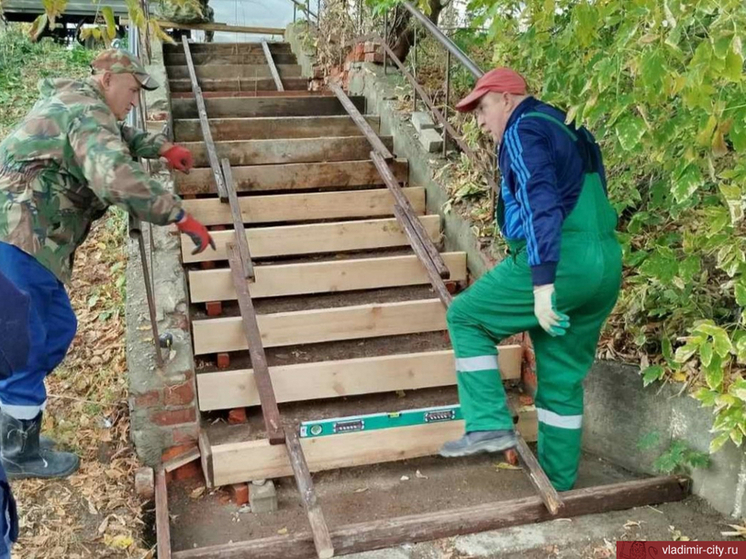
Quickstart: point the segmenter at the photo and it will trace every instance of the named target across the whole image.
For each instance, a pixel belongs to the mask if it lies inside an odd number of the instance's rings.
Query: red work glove
[[[190,215],[182,210],[182,214],[176,223],[179,231],[189,236],[197,248],[192,251],[192,255],[200,253],[206,249],[208,244],[216,251],[216,247],[214,241],[205,226]]]
[[[191,152],[185,147],[177,145],[173,145],[166,151],[162,155],[168,162],[170,168],[186,173],[190,171],[193,166],[193,158]]]

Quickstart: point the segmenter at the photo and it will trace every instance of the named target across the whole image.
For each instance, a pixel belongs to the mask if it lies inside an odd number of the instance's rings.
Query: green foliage
[[[90,74],[89,64],[98,52],[77,46],[71,49],[54,43],[51,39],[44,39],[39,42],[33,42],[24,31],[24,26],[14,24],[8,26],[0,35],[0,138],[4,137],[7,131],[26,114],[38,97],[37,83],[39,79],[60,77],[79,78]]]
[[[653,467],[662,474],[689,474],[691,469],[698,468],[707,468],[710,464],[710,459],[709,454],[692,450],[682,441],[674,439],[668,450],[664,453],[654,462]]]

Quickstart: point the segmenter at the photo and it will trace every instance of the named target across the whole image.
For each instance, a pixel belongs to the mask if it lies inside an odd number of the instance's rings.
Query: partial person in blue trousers
[[[0,272],[0,379],[7,379],[14,370],[19,370],[25,366],[29,356],[30,342],[29,328],[30,306],[29,296],[18,289]],[[15,501],[10,488],[5,471],[0,464],[0,533],[2,537],[0,541],[0,559],[10,559],[11,546],[18,538],[18,518]]]

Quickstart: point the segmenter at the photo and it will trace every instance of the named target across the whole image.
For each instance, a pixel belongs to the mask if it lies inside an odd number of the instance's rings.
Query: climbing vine
[[[741,447],[746,431],[746,225],[746,83],[743,76],[746,11],[741,0],[596,0],[592,2],[569,0],[471,0],[468,10],[473,30],[467,42],[492,49],[492,64],[513,66],[527,77],[532,91],[540,98],[568,110],[568,119],[587,126],[601,142],[609,179],[610,196],[620,216],[619,236],[623,245],[625,266],[623,291],[604,338],[608,354],[641,362],[644,384],[669,379],[684,383],[693,396],[715,413],[710,451],[715,452],[728,440]]]

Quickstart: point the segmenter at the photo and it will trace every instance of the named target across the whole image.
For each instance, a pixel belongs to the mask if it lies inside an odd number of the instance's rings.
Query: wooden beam
[[[266,41],[262,41],[262,46],[267,63],[275,83],[277,91],[284,91],[282,80],[281,80],[271,53],[268,45]]]
[[[391,216],[394,202],[393,196],[387,190],[379,189],[359,190],[293,194],[243,196],[238,198],[241,214],[240,219],[245,223],[257,224],[302,221],[308,222],[317,220]],[[206,226],[229,224],[233,222],[230,208],[215,198],[184,200],[183,208]],[[422,216],[425,212],[425,189],[421,187],[403,188],[403,193],[410,201],[416,214]]]
[[[331,537],[337,556],[397,546],[401,544],[433,540],[552,520],[558,518],[549,515],[538,496],[500,501],[462,508],[442,510],[343,526],[331,531]],[[679,476],[664,476],[573,490],[563,493],[566,505],[559,517],[570,518],[683,500],[691,494],[691,481]],[[178,552],[174,554],[175,559],[272,559],[279,557],[286,559],[304,559],[313,555],[313,542],[310,534],[296,534],[289,536],[275,536],[249,541],[230,543]]]
[[[275,83],[271,77],[246,78],[244,77],[228,77],[219,79],[209,78],[200,78],[200,85],[202,90],[206,92],[241,92],[245,91],[272,92],[277,92]],[[302,91],[308,96],[308,79],[301,77],[293,77],[291,78],[285,78],[285,86],[281,92],[286,93],[286,90],[293,91]],[[182,79],[169,79],[169,88],[171,92],[179,93],[191,91],[189,81]]]
[[[210,98],[205,100],[207,111],[214,118],[232,117],[230,118],[271,116],[274,117],[347,115],[336,97],[312,95],[307,96],[239,98],[232,97]],[[174,119],[187,118],[194,118],[198,116],[198,110],[194,99],[172,99],[171,103]],[[364,110],[364,97],[355,96],[350,99],[360,110]]]
[[[272,76],[270,71],[266,64],[253,64],[249,65],[198,65],[194,67],[198,78],[203,79],[239,78],[271,78]],[[277,69],[281,77],[288,78],[297,78],[302,77],[302,67],[297,64],[279,64]],[[166,69],[169,79],[189,79],[190,77],[187,65],[181,66],[167,66]],[[192,58],[198,54],[191,48]]]
[[[456,381],[453,350],[387,355],[383,356],[270,367],[269,371],[277,399],[279,403],[351,396],[402,390],[411,390],[454,385]],[[244,369],[197,374],[198,399],[200,410],[205,411],[254,406],[260,404],[252,369]],[[499,346],[499,370],[503,381],[520,379],[522,356],[522,349],[520,345]]]
[[[171,472],[193,461],[201,458],[200,450],[196,447],[194,447],[162,463],[162,467],[165,472]]]
[[[393,155],[380,139],[342,89],[336,83],[331,83],[327,86],[333,92],[361,132],[369,142],[372,149],[386,161],[390,161],[394,159]]]
[[[258,393],[266,431],[270,444],[282,444],[285,440],[285,436],[276,399],[269,372],[261,333],[242,266],[240,252],[236,245],[229,245],[230,256],[229,261],[235,288],[237,292],[241,315],[240,322],[244,342],[249,350],[254,371],[254,378]]]
[[[277,297],[318,293],[339,292],[428,284],[428,277],[416,256],[411,255],[288,264],[275,264],[255,267],[255,280],[251,288],[253,298]],[[190,299],[192,303],[235,300],[236,296],[228,269],[190,270],[189,275]],[[466,253],[443,253],[443,258],[449,268],[453,282],[467,280],[466,263]]]
[[[242,54],[255,53],[261,55],[263,60],[263,48],[260,40],[245,42],[213,42],[209,43],[205,42],[197,42],[191,43],[193,54],[206,53],[237,54]],[[287,42],[271,41],[267,43],[273,53],[292,53],[292,46]],[[183,48],[180,43],[170,44],[164,42],[163,47],[164,54],[170,54],[183,53]]]
[[[257,317],[264,347],[272,347],[397,335],[446,330],[445,312],[438,299],[428,299],[391,303],[373,304],[262,315]],[[219,318],[196,320],[192,322],[195,355],[246,350],[247,344],[242,330],[240,317]]]
[[[279,35],[284,36],[285,30],[281,28],[242,26],[231,25],[223,23],[180,23],[163,20],[158,20],[159,25],[163,28],[193,30],[253,34],[260,34]]]
[[[213,52],[206,51],[202,52],[193,52],[193,60],[195,64],[219,66],[226,65],[251,65],[264,64],[265,60],[264,54],[260,50],[254,52],[234,53],[217,51]],[[166,66],[182,66],[186,64],[186,59],[184,53],[179,51],[172,52],[164,52],[164,62]],[[297,59],[295,55],[289,52],[272,53],[277,64],[289,65],[293,65],[297,64]]]
[[[301,496],[301,500],[308,517],[315,548],[319,559],[329,559],[335,555],[327,525],[322,511],[319,505],[308,466],[298,436],[295,431],[289,430],[286,435],[286,448],[289,461],[293,470],[298,490]]]
[[[272,140],[310,138],[323,138],[331,136],[356,136],[361,133],[350,117],[346,115],[334,116],[267,117],[210,119],[209,123],[213,136],[220,137],[221,141],[236,140],[259,140],[268,139]],[[193,142],[202,140],[199,119],[187,119],[174,121],[175,139],[180,142]],[[365,120],[376,130],[380,127],[380,117],[367,115]],[[161,121],[157,126],[163,126]]]
[[[372,161],[355,161],[301,163],[236,167],[233,171],[237,191],[279,191],[324,188],[339,188],[380,185],[382,181]],[[178,175],[176,184],[180,195],[215,193],[215,178],[209,169],[194,169],[187,175]],[[408,161],[396,159],[393,163],[393,175],[399,182],[405,182],[408,177]]]
[[[361,136],[342,137],[279,139],[262,139],[235,141],[219,141],[215,144],[219,158],[228,158],[232,166],[301,163],[364,160],[369,156],[370,149],[367,139]],[[195,167],[205,167],[210,165],[204,142],[181,142],[192,152]],[[393,138],[389,136],[380,139],[385,146],[393,146]]]
[[[387,187],[396,200],[397,205],[401,208],[398,218],[400,223],[408,232],[408,237],[413,248],[417,247],[415,251],[425,263],[429,259],[440,277],[448,280],[449,272],[433,243],[416,218],[412,206],[403,194],[398,181],[386,161],[377,153],[371,152],[370,156],[373,163]]]
[[[219,198],[224,202],[227,198],[227,194],[224,180],[217,157],[213,140],[209,126],[205,102],[202,96],[200,87],[196,75],[193,62],[191,58],[189,43],[187,37],[183,35],[182,42],[187,60],[190,75],[191,85],[194,96],[203,136],[209,160],[214,183],[216,187]]]
[[[170,521],[168,509],[168,501],[166,479],[166,475],[164,469],[159,469],[156,474],[155,497],[157,550],[159,558],[170,559],[172,558],[170,531]]]
[[[457,439],[464,434],[464,420],[445,422],[341,434],[300,439],[311,472],[404,460],[435,455],[446,441]],[[285,452],[279,447],[271,446],[267,439],[212,445],[212,469],[214,473],[213,486],[219,486],[259,479],[266,479],[293,475]],[[527,440],[536,440],[537,432],[536,409],[528,408],[520,412],[517,428],[523,432]]]
[[[229,207],[234,233],[234,247],[239,260],[244,281],[254,278],[254,269],[243,220],[242,209],[239,203],[235,188],[231,167],[228,159],[223,159],[221,162],[222,171],[224,176],[228,195]],[[237,290],[237,295],[240,302],[243,293],[243,289]],[[231,259],[231,269],[233,273],[234,264]],[[234,288],[236,282],[235,273],[233,278]]]
[[[286,256],[368,250],[403,246],[407,244],[406,238],[395,219],[376,219],[372,220],[282,226],[250,229],[246,233],[254,258],[264,258],[282,255]],[[233,231],[213,231],[212,236],[216,246],[216,251],[209,247],[201,253],[193,255],[190,247],[191,240],[186,235],[182,235],[182,259],[185,264],[197,262],[227,260],[225,245],[232,240]],[[427,215],[419,217],[431,238],[437,238],[440,233],[440,219],[438,215]]]

